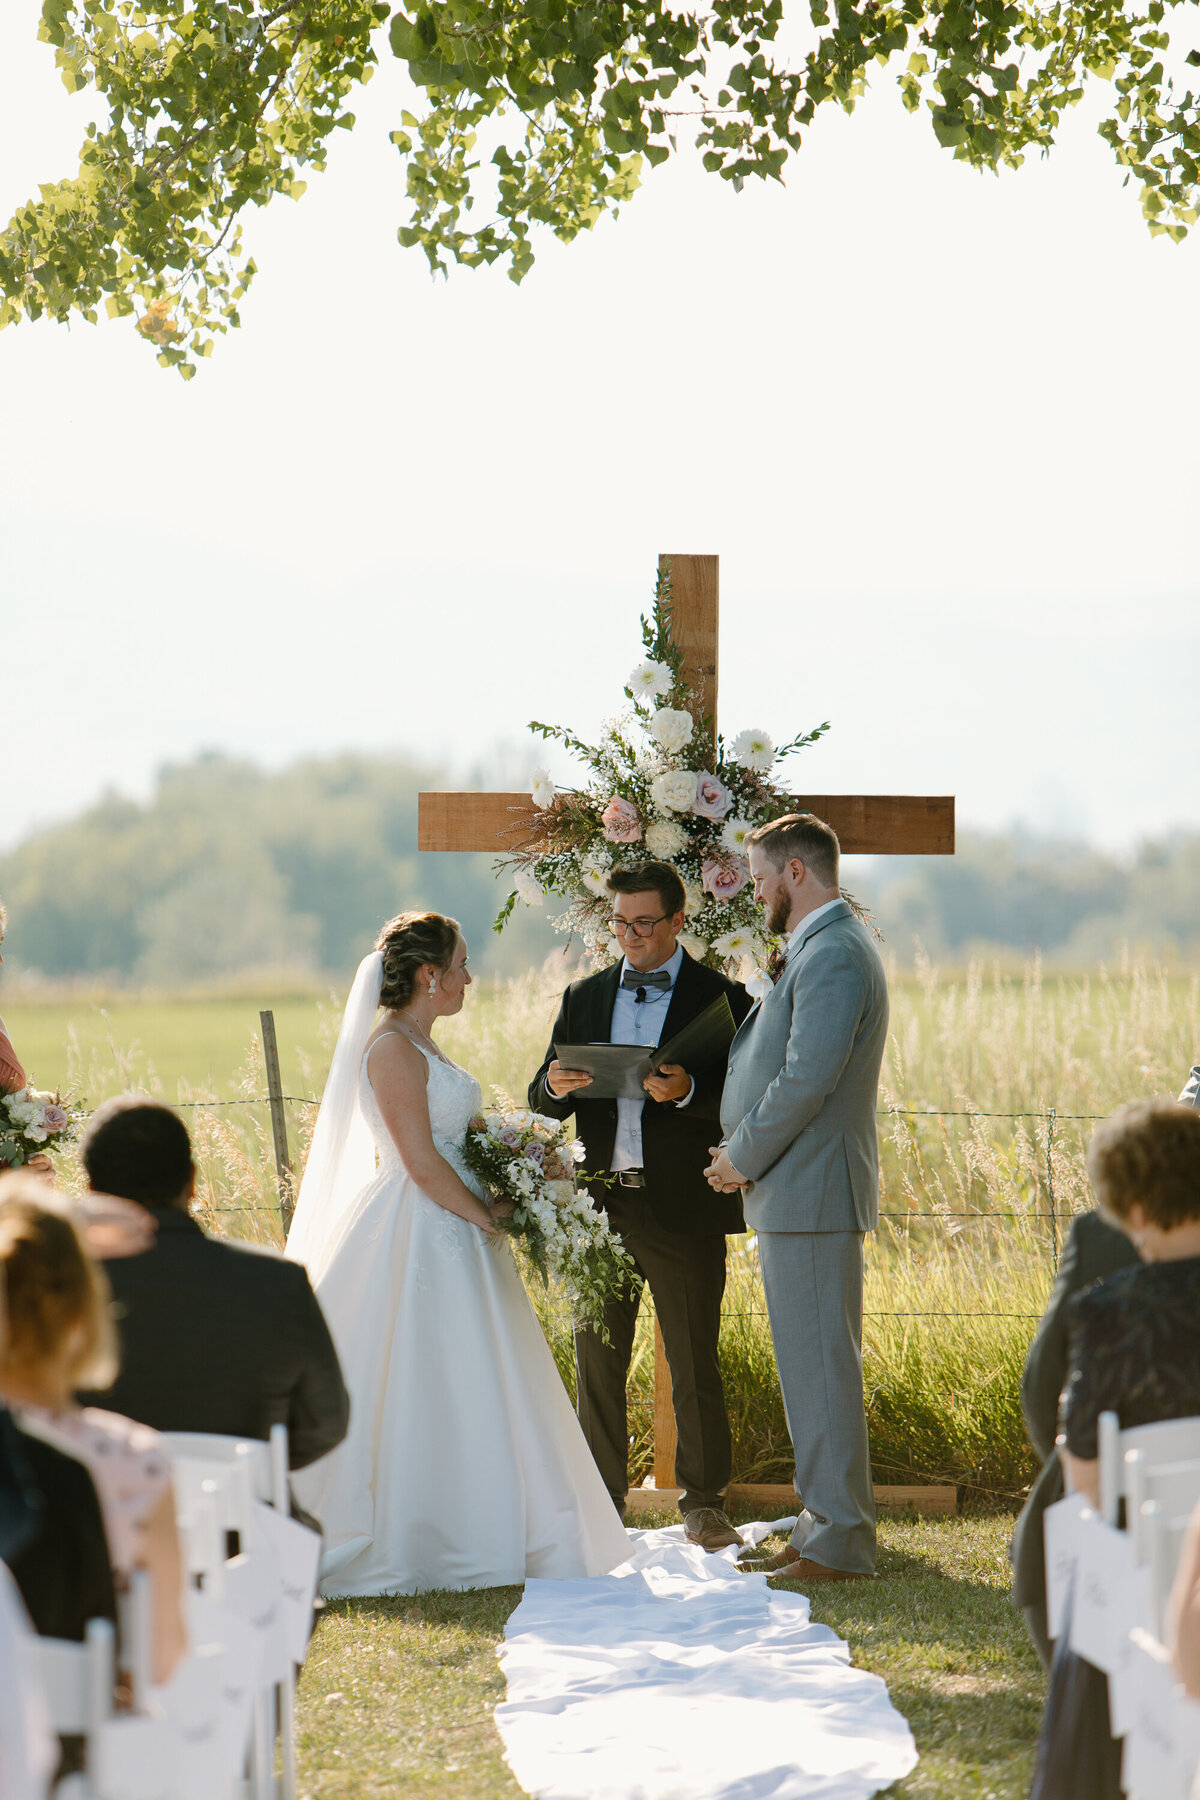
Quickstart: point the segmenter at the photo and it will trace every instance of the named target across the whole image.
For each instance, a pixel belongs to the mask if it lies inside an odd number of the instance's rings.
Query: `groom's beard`
[[[766,924],[768,932],[773,935],[786,935],[790,910],[790,901],[786,892],[780,892],[770,903],[766,916]]]

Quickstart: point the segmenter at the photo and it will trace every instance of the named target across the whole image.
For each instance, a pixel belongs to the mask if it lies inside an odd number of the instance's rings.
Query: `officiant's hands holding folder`
[[[665,1062],[654,1072],[645,1077],[641,1086],[657,1102],[677,1101],[686,1097],[692,1089],[693,1079],[681,1065]],[[546,1075],[546,1084],[555,1098],[562,1098],[567,1094],[593,1084],[593,1074],[583,1070],[566,1068],[555,1058],[549,1065]]]

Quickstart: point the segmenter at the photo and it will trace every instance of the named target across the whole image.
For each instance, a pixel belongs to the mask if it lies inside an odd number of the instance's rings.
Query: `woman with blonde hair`
[[[23,1432],[75,1458],[90,1474],[99,1499],[116,1585],[127,1586],[135,1570],[144,1569],[151,1575],[153,1642],[151,1678],[158,1684],[168,1679],[186,1648],[183,1602],[184,1582],[169,1461],[157,1433],[129,1419],[95,1408],[80,1408],[73,1397],[78,1389],[107,1387],[116,1373],[117,1359],[106,1276],[85,1250],[75,1223],[36,1178],[15,1174],[0,1178],[0,1277],[4,1288],[7,1334],[0,1360],[0,1394]]]

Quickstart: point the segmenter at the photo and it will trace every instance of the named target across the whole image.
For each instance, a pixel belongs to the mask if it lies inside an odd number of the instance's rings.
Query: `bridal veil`
[[[359,1081],[363,1057],[378,1014],[382,984],[383,956],[375,950],[360,962],[347,1002],[319,1112],[285,1253],[289,1259],[304,1264],[314,1287],[326,1271],[355,1198],[376,1174],[376,1153],[373,1135],[358,1105]]]

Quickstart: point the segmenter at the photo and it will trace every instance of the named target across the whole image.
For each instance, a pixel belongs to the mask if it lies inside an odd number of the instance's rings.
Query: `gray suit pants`
[[[875,1568],[875,1509],[864,1406],[861,1349],[863,1270],[861,1232],[786,1233],[759,1231],[757,1239],[778,1372],[795,1459],[795,1488],[803,1510],[790,1542],[823,1566],[870,1574]]]

